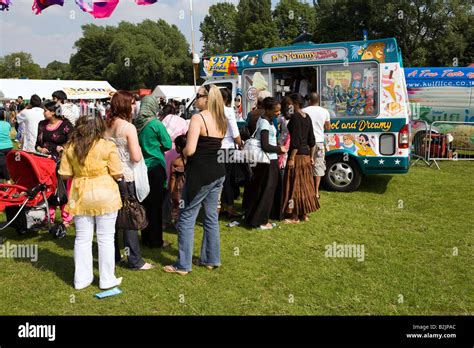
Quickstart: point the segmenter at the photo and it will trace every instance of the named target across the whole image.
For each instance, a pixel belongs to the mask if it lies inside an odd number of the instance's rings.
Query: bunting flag
[[[64,0],[34,0],[32,8],[35,14],[37,15],[50,6],[54,5],[58,5],[63,6],[64,2]]]
[[[136,4],[139,5],[150,5],[155,3],[159,0],[135,0]]]
[[[11,7],[11,0],[0,0],[0,11],[1,11],[7,10],[8,12],[10,5]]]
[[[92,14],[96,18],[107,18],[111,16],[119,2],[119,0],[76,0],[77,5],[85,12]]]
[[[85,12],[89,13],[96,18],[109,18],[114,11],[120,0],[76,0],[76,4]],[[33,4],[32,8],[33,12],[37,15],[43,11],[50,6],[57,5],[64,6],[64,0],[33,0]],[[12,3],[12,0],[0,0],[0,11],[8,11]],[[158,0],[135,0],[137,5],[151,5],[157,3]]]

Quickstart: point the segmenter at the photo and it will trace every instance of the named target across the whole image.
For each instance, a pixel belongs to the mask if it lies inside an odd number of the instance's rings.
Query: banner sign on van
[[[339,48],[315,49],[309,49],[286,51],[271,51],[264,54],[262,58],[265,64],[272,64],[295,63],[316,62],[323,61],[342,60],[348,57],[347,48]]]
[[[428,68],[423,67],[419,68],[404,68],[408,88],[442,87],[470,87],[474,86],[474,68],[453,67],[435,68]]]
[[[338,131],[355,131],[360,132],[364,131],[369,132],[382,132],[380,131],[386,132],[391,130],[394,122],[385,120],[383,121],[359,120],[350,121],[342,120],[331,121],[331,130],[333,131],[337,130]]]

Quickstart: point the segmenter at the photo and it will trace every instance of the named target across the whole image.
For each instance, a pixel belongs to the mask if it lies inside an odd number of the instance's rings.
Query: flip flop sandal
[[[264,225],[260,225],[258,228],[258,229],[263,230],[269,230],[273,229],[277,226],[276,223],[271,223],[271,226]]]
[[[198,258],[193,258],[193,259],[192,263],[197,266],[204,267],[205,267],[210,270],[212,270],[218,268],[219,266],[205,264],[200,262],[200,259]]]
[[[190,272],[182,271],[178,270],[177,268],[171,265],[170,265],[163,267],[164,272],[169,273],[175,273],[181,275],[186,275]]]
[[[156,268],[156,266],[154,265],[149,263],[145,263],[142,267],[137,269],[137,270],[141,271],[150,270]]]
[[[288,225],[292,225],[299,224],[300,221],[298,220],[285,219],[284,222],[284,224]]]

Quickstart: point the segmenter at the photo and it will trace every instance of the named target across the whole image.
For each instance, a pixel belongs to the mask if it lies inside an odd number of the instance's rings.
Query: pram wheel
[[[24,235],[28,233],[29,232],[28,229],[17,228],[16,231],[19,235]]]
[[[67,230],[64,224],[55,224],[49,229],[49,233],[53,234],[54,237],[60,239],[66,236],[67,232]]]

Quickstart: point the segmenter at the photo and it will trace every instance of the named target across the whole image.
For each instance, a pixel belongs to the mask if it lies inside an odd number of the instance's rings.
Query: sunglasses
[[[196,100],[197,100],[203,97],[207,97],[209,95],[205,95],[197,93],[196,96]]]

